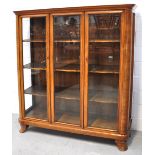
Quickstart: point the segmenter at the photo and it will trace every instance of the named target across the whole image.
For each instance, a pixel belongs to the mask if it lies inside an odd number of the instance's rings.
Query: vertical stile
[[[84,47],[84,14],[81,14],[80,23],[80,43],[81,41],[80,50],[80,72],[81,70],[80,75],[80,120],[81,126],[83,129],[84,125],[83,122],[84,118],[83,120],[84,116],[84,98],[83,100],[84,96],[84,79],[83,81],[84,73],[84,49],[83,51]]]
[[[53,23],[54,25],[53,20],[53,15],[50,15],[50,68],[51,74],[50,72],[51,87],[51,109],[52,123],[53,123],[55,119],[54,118],[55,114],[54,105],[54,51],[53,46],[54,48],[53,37]]]
[[[87,126],[88,118],[88,40],[89,42],[88,38],[88,34],[89,30],[88,22],[89,18],[88,20],[88,14],[85,14],[85,65],[84,63],[85,67],[84,65],[85,69],[84,82],[84,128],[88,127]]]
[[[120,63],[120,69],[119,88],[119,124],[118,129],[120,134],[127,134],[128,121],[129,111],[130,98],[129,91],[130,93],[131,75],[131,58],[132,55],[131,48],[132,50],[131,45],[131,24],[132,20],[131,19],[131,12],[129,11],[124,11],[122,14],[122,19],[121,38],[121,44]],[[127,71],[129,72],[126,72]]]
[[[20,42],[19,29],[20,31],[19,26],[19,17],[17,14],[16,19],[16,33],[17,47],[17,65],[18,79],[18,89],[19,103],[19,118],[22,119],[23,117],[22,108],[22,104],[21,89],[21,83],[20,68]]]
[[[121,115],[122,103],[121,105],[122,101],[122,97],[120,96],[122,92],[123,83],[121,82],[123,77],[123,72],[122,74],[123,68],[123,63],[124,55],[123,57],[124,45],[124,40],[123,38],[125,34],[125,16],[124,11],[121,15],[121,27],[120,42],[120,46],[121,44],[120,49],[120,70],[119,85],[119,94],[118,103],[119,101],[118,108],[118,131],[120,132],[122,130],[121,127],[122,129],[121,124],[121,116],[122,114]]]
[[[22,17],[19,17],[19,32],[18,30],[19,36],[19,57],[20,55],[19,59],[20,63],[19,67],[20,71],[20,75],[21,79],[20,80],[21,84],[20,82],[21,88],[21,98],[22,102],[21,106],[22,116],[24,119],[25,115],[25,104],[24,89],[24,83],[23,68],[23,51],[22,38],[23,40],[22,35]]]
[[[50,27],[49,26],[49,15],[47,15],[46,18],[46,72],[47,86],[47,102],[48,116],[48,121],[51,122],[51,112],[50,99],[50,95],[51,97],[50,92],[50,64],[49,66],[50,62],[50,57],[49,59],[50,55],[49,50],[50,52],[49,48],[50,50],[49,46],[50,42],[49,41],[49,34],[50,36],[49,31]]]
[[[131,69],[131,82],[130,97],[130,103],[129,118],[130,123],[129,126],[130,124],[129,128],[130,130],[131,125],[131,121],[132,121],[131,117],[132,107],[132,98],[133,84],[133,71],[134,57],[134,40],[135,26],[135,14],[136,13],[132,14],[132,25],[131,23],[132,29],[132,61],[131,66],[132,64]]]

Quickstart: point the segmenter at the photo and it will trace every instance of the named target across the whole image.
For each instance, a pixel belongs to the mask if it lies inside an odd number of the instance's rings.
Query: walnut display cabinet
[[[20,132],[24,132],[29,126],[33,126],[50,129],[105,138],[114,139],[119,149],[123,151],[127,149],[127,140],[130,135],[131,119],[132,88],[134,33],[134,21],[133,4],[126,4],[124,5],[112,5],[84,7],[61,8],[34,10],[15,11],[17,28],[17,51],[18,73],[19,105],[20,112],[19,115],[19,122],[21,126]]]

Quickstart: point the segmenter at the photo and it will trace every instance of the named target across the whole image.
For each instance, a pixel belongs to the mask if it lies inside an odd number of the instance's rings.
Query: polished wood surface
[[[120,151],[126,151],[128,148],[126,140],[115,140],[115,142],[117,146]]]
[[[50,129],[74,133],[100,137],[114,139],[118,147],[122,151],[127,150],[127,141],[131,125],[132,85],[133,68],[134,42],[134,17],[132,10],[135,4],[127,4],[123,5],[113,5],[82,7],[33,10],[15,11],[16,16],[17,48],[18,80],[19,102],[19,120],[21,127],[20,132],[23,133],[27,129],[29,125]],[[93,27],[89,27],[89,15],[93,14],[120,14],[121,16],[120,39],[116,38],[109,39],[89,38],[89,28],[93,32],[97,30]],[[68,15],[80,15],[80,39],[54,39],[53,17],[57,15],[59,16]],[[34,38],[22,39],[22,17],[27,18],[46,17],[46,37],[38,39]],[[46,49],[46,64],[38,64],[37,55],[32,57],[34,62],[23,64],[23,43],[30,43],[33,52],[33,47],[36,46],[40,47],[45,45]],[[42,89],[38,88],[33,85],[25,89],[24,84],[24,69],[28,69],[37,72],[41,72],[40,77],[46,77],[46,83]],[[117,105],[118,102],[118,119],[103,117],[97,117],[93,115],[92,120],[88,122],[89,117],[88,116],[88,101],[91,102],[91,106],[96,108],[98,105],[107,108],[107,115],[111,112],[116,113]],[[76,52],[80,50],[80,61],[77,59],[63,59],[54,64],[54,54],[55,50],[59,50],[63,48],[69,52],[76,56]],[[25,95],[33,95],[32,100],[34,101],[38,100],[38,103],[33,105],[25,112]],[[104,87],[106,91],[99,90],[102,86],[98,83],[103,81],[103,84],[113,84],[115,89],[117,80],[119,80],[119,92],[113,91],[108,87]],[[90,76],[90,83],[94,75],[99,80],[95,83],[100,87],[90,87],[89,90],[88,76]],[[77,101],[80,103],[80,115],[73,114],[69,113],[71,109],[76,111]],[[104,61],[98,58],[99,67],[94,67],[95,62],[94,62],[93,57],[102,57]],[[58,107],[62,110],[59,117],[56,122],[55,114]],[[106,61],[106,58],[111,54],[115,55],[113,61]],[[63,103],[67,100],[68,102],[66,106],[68,109],[68,113],[64,113],[64,107]],[[99,32],[110,30],[105,27],[99,27]],[[75,86],[79,78],[80,87]],[[53,48],[56,43],[60,48],[55,49]],[[88,55],[91,59],[90,64],[88,64]],[[118,57],[117,53],[120,48],[120,57]],[[32,82],[37,79],[32,76]],[[45,99],[37,99],[37,97],[47,98]],[[63,100],[61,105],[59,104],[59,100]],[[108,77],[112,77],[113,83],[112,82]],[[56,109],[55,104],[56,101],[58,105]],[[104,56],[102,55],[102,51],[104,51]],[[105,44],[102,48],[101,44]],[[61,55],[61,51],[57,53]],[[120,63],[120,68],[117,67]],[[88,96],[88,91],[91,94]],[[93,109],[91,114],[94,114]],[[45,107],[40,109],[40,107]]]
[[[18,25],[17,26],[18,30],[17,35],[19,37],[17,41],[18,46],[16,46],[20,48],[16,50],[19,52],[18,62],[19,61],[18,67],[19,67],[18,73],[20,78],[19,84],[20,88],[19,94],[21,99],[20,107],[18,108],[20,108],[21,116],[22,120],[25,116],[25,106],[24,91],[24,84],[23,71],[22,66],[23,68],[23,54],[22,49],[23,51],[22,46],[22,19],[19,15],[18,21]]]
[[[114,11],[118,10],[122,10],[127,9],[132,10],[132,8],[136,5],[134,4],[123,4],[121,5],[107,5],[97,6],[93,6],[77,7],[73,7],[59,8],[45,9],[31,10],[15,11],[13,12],[17,15],[24,15],[39,14],[55,13],[64,13],[68,12],[70,13],[80,11],[102,11],[104,10],[110,12],[113,10]]]
[[[119,94],[121,95],[119,98],[119,103],[120,101],[119,108],[119,132],[122,134],[126,134],[127,132],[128,125],[129,109],[130,96],[131,78],[131,74],[132,56],[132,33],[131,28],[132,20],[133,20],[131,11],[125,10],[122,15],[122,20],[123,24],[122,27],[122,36],[124,36],[121,41],[122,43],[120,63],[120,69]],[[125,84],[124,82],[125,80]],[[122,96],[124,97],[121,97]]]

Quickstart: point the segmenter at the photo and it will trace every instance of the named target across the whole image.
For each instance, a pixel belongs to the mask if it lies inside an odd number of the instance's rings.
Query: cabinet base
[[[54,123],[52,124],[48,122],[44,121],[36,121],[29,119],[19,119],[19,121],[21,128],[19,132],[21,132],[22,133],[26,131],[29,126],[34,126],[36,127],[49,129],[59,131],[67,132],[72,133],[85,135],[97,137],[106,138],[115,140],[115,142],[117,146],[120,151],[126,151],[128,148],[127,144],[127,140],[129,136],[129,132],[127,135],[122,135],[114,131],[100,130],[96,130],[89,128],[82,129],[82,128],[75,126],[66,125],[59,123]]]
[[[120,151],[126,151],[128,148],[126,140],[115,140],[115,142],[117,146]]]

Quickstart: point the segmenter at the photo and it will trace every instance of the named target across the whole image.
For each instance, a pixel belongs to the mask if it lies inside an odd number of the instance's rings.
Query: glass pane
[[[54,74],[55,78],[54,82],[55,96],[55,121],[67,123],[71,124],[75,124],[79,125],[80,123],[80,16],[69,16],[65,15],[67,16],[54,16]]]
[[[45,41],[46,37],[46,17],[34,17],[30,18],[23,18],[22,21],[23,41],[37,41],[35,40],[40,41]]]
[[[46,50],[45,33],[45,29],[46,25],[45,21],[46,17],[34,17],[30,18],[23,18],[22,20],[22,24],[23,36],[22,34],[23,40],[23,65],[24,81],[25,111],[25,116],[27,117],[31,117],[48,120],[47,119],[47,93],[46,88],[47,90],[46,73]]]
[[[88,72],[88,110],[88,126],[107,129],[112,129],[117,130],[117,119],[118,97],[119,75],[119,70],[120,48],[120,14],[97,14],[95,15],[89,15],[89,56],[88,63],[89,61]]]

